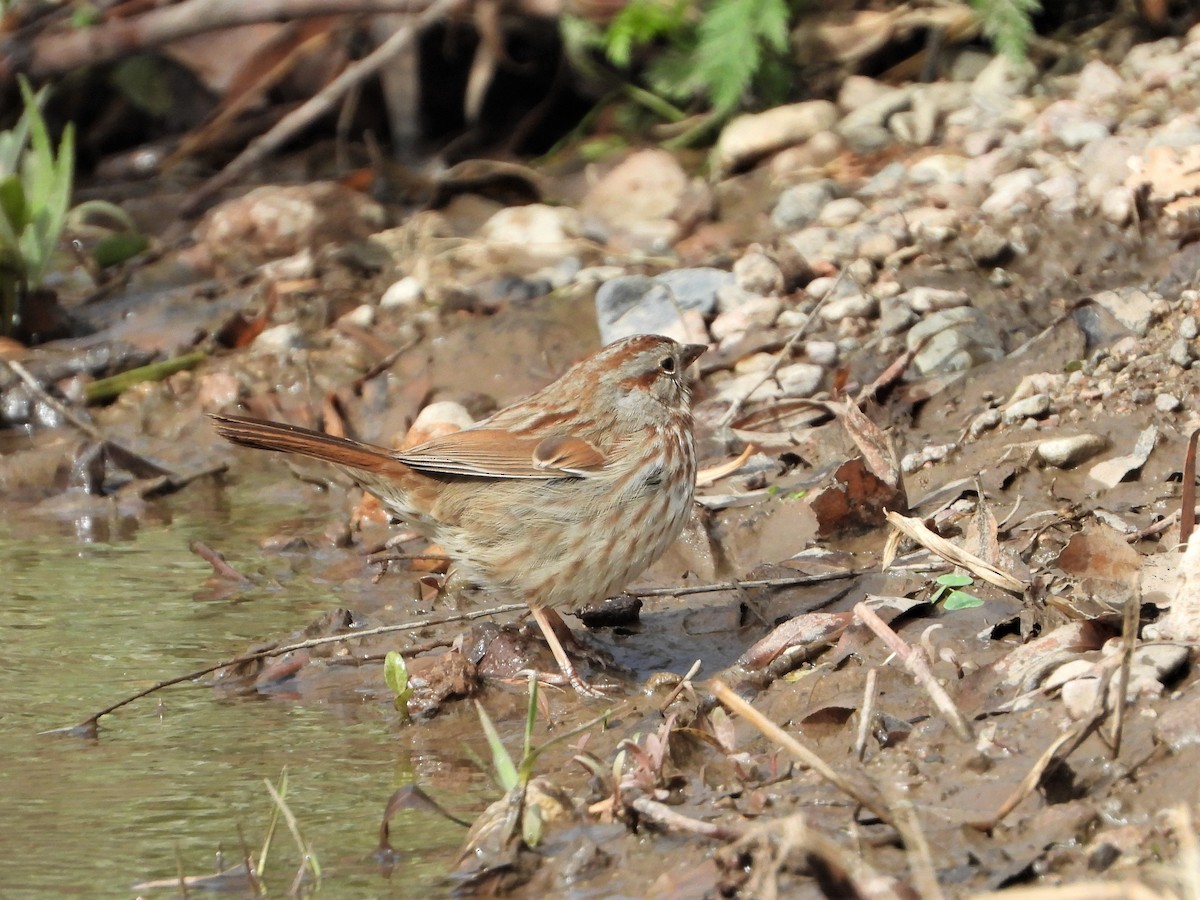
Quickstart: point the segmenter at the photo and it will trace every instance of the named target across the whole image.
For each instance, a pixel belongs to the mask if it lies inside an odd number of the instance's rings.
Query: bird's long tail
[[[396,459],[384,448],[326,434],[295,426],[238,416],[210,415],[216,430],[221,436],[238,445],[265,450],[294,453],[370,474],[400,478],[411,472],[408,466]]]

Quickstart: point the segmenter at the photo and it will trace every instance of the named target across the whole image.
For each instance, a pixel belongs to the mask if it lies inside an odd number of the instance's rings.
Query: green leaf
[[[475,705],[491,751],[494,765],[501,788],[506,792],[513,790],[517,785],[519,780],[516,766],[502,742],[494,724],[480,703],[475,700]]]
[[[147,249],[149,242],[145,236],[139,233],[117,232],[106,236],[100,239],[92,250],[92,258],[102,269],[127,261]]]
[[[949,611],[965,609],[983,606],[985,601],[973,595],[960,590],[952,590],[945,598],[942,605],[945,610]]]
[[[0,246],[11,246],[15,250],[18,236],[27,227],[29,214],[23,186],[18,176],[10,175],[0,179],[0,219],[7,230],[0,230]]]
[[[973,579],[968,575],[961,573],[946,573],[935,579],[936,583],[944,587],[955,588],[965,587],[973,584]]]
[[[386,655],[384,665],[384,674],[385,682],[394,695],[399,696],[409,690],[407,666],[402,654],[396,651],[389,651]]]
[[[527,846],[534,848],[540,844],[544,832],[541,810],[536,804],[526,803],[523,810],[522,823],[522,836]]]

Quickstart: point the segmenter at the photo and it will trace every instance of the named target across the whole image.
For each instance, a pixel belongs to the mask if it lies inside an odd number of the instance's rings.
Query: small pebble
[[[1171,344],[1168,352],[1168,356],[1171,361],[1182,368],[1186,369],[1191,367],[1192,361],[1192,357],[1191,348],[1189,340],[1183,337],[1180,337]]]
[[[253,345],[256,350],[267,352],[280,352],[295,348],[300,345],[302,334],[300,326],[295,322],[277,325],[266,329],[255,338]]]
[[[1005,408],[1002,415],[1004,422],[1009,425],[1028,419],[1044,418],[1050,411],[1051,403],[1049,395],[1044,393],[1038,393],[1014,402]]]
[[[1037,448],[1037,454],[1044,464],[1057,468],[1066,469],[1074,467],[1107,448],[1109,442],[1103,436],[1087,433],[1052,439],[1040,443]]]
[[[375,317],[375,308],[367,304],[362,304],[344,314],[339,318],[339,322],[342,322],[364,328],[370,327],[374,323]]]
[[[838,344],[832,341],[818,340],[813,340],[805,343],[804,347],[807,358],[814,364],[828,367],[836,364],[839,354]]]
[[[1178,333],[1181,338],[1188,340],[1194,340],[1200,333],[1200,325],[1195,315],[1189,315],[1184,317],[1179,326]]]
[[[1180,399],[1170,394],[1164,393],[1155,396],[1155,407],[1159,412],[1168,413],[1177,411],[1182,407],[1182,403]]]
[[[386,289],[380,299],[379,304],[381,308],[393,308],[410,306],[419,302],[424,297],[424,289],[420,280],[411,275],[406,276],[395,282]]]

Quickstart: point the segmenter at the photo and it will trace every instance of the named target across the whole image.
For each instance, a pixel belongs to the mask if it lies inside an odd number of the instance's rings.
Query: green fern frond
[[[1041,8],[1040,0],[969,0],[979,18],[983,31],[999,52],[1017,62],[1025,60],[1029,41],[1034,32],[1032,18]]]
[[[631,0],[610,23],[604,34],[605,52],[611,62],[622,69],[631,63],[634,47],[648,44],[662,37],[671,37],[682,29],[687,9],[686,0]]]
[[[777,54],[787,49],[789,11],[785,0],[715,0],[700,23],[698,44],[694,56],[695,67],[691,77],[692,84],[710,96],[714,111],[724,113],[734,109],[762,64],[764,46]]]

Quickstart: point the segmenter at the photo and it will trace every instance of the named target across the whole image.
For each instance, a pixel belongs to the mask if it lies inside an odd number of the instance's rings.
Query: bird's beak
[[[684,368],[686,368],[694,362],[708,349],[706,345],[698,344],[687,344],[683,346],[683,356]]]

